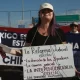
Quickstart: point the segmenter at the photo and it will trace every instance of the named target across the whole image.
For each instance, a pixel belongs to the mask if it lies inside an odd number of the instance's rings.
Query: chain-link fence
[[[14,27],[25,27],[26,28],[32,26],[31,23],[32,25],[32,17],[37,18],[38,16],[38,10],[28,10],[26,11],[0,11],[0,26]],[[72,9],[70,10],[66,10],[65,13],[63,13],[59,15],[60,14],[56,15],[56,16],[60,15],[58,16],[62,15],[60,16],[65,15],[76,15],[74,14],[79,15],[80,15],[80,9],[76,10],[78,9]],[[67,22],[68,22],[68,21],[67,20]]]
[[[27,26],[28,28],[31,23],[32,23],[32,19],[33,15],[35,17],[39,16],[37,15],[38,13],[37,12],[39,11],[36,10],[29,10],[25,11],[21,12],[23,11],[0,11],[0,26],[14,27],[19,27],[19,25],[24,25],[25,29]]]

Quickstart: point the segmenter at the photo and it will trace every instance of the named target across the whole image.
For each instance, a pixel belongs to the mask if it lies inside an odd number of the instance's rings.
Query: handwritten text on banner
[[[75,75],[74,63],[73,56],[72,45],[70,44],[59,44],[61,45],[56,45],[40,46],[24,47],[23,48],[23,60],[24,76],[24,80],[29,79],[38,79],[47,78],[51,78],[66,77],[70,77]]]

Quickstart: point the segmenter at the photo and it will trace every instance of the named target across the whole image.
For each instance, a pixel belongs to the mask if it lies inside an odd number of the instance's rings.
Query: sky
[[[23,15],[25,21],[23,22],[28,22],[25,24],[29,23],[29,21],[33,18],[31,17],[36,17],[39,15],[37,13],[39,9],[40,5],[41,4],[45,2],[48,2],[52,4],[54,9],[55,14],[58,15],[65,14],[72,11],[79,10],[80,10],[80,0],[0,0],[0,25],[3,25],[8,26],[10,23],[10,25],[15,27],[17,24],[21,24],[22,17],[22,13],[23,12],[18,12],[21,11],[23,10],[28,12],[24,12]],[[15,11],[19,11],[17,12],[13,12]],[[3,11],[5,12],[2,12]]]

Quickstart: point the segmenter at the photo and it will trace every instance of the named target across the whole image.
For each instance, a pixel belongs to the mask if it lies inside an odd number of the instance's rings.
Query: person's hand
[[[21,52],[19,49],[14,49],[12,48],[10,52],[10,53],[14,55],[18,55],[22,53]]]
[[[2,48],[1,46],[0,49],[0,53],[3,59],[4,58],[6,57],[6,54]]]
[[[75,71],[78,76],[80,76],[80,72],[78,70],[77,72],[77,68]]]

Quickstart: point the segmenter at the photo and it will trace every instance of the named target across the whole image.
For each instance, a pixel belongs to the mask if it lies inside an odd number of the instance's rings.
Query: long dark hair
[[[58,28],[59,26],[56,22],[55,18],[55,14],[53,12],[53,17],[49,25],[49,27],[48,31],[50,35],[55,36],[55,28]],[[41,22],[40,15],[38,18],[38,23],[36,25],[37,27],[40,26]]]

